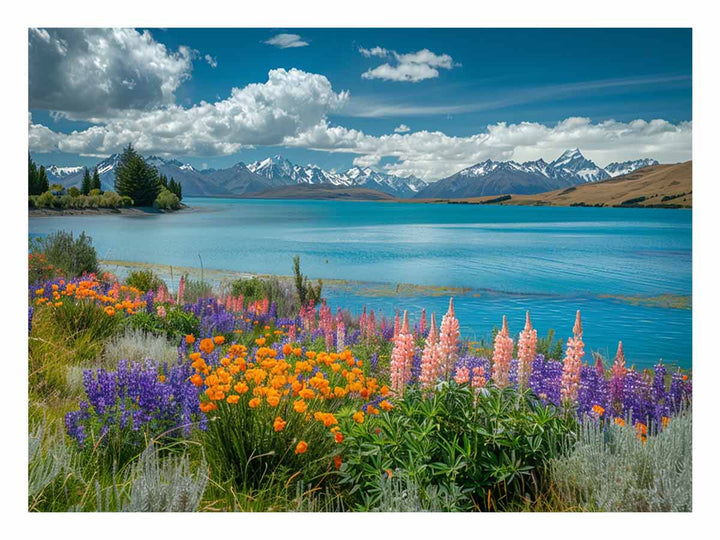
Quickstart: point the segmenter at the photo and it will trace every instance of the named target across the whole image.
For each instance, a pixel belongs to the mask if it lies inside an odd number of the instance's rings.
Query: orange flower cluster
[[[45,289],[36,289],[35,294],[35,305],[51,304],[59,308],[63,303],[63,299],[68,298],[78,300],[85,300],[94,301],[104,306],[105,313],[109,316],[113,316],[118,312],[124,311],[128,314],[132,314],[145,305],[145,302],[140,300],[141,292],[137,288],[117,285],[105,294],[101,291],[101,284],[95,277],[89,277],[78,282],[71,282],[67,283],[62,279],[56,284],[51,285],[51,298],[45,295]],[[121,300],[124,295],[125,299]]]
[[[224,339],[217,337],[213,339],[206,338],[200,341],[199,351],[189,354],[194,372],[190,381],[198,387],[205,387],[200,406],[201,410],[206,413],[217,409],[220,402],[245,405],[250,409],[277,410],[267,419],[274,418],[272,425],[275,432],[282,431],[295,414],[300,421],[317,421],[332,432],[337,443],[341,443],[344,438],[337,425],[338,420],[331,410],[339,409],[338,400],[348,400],[368,401],[379,395],[388,395],[387,387],[381,388],[375,378],[366,376],[361,366],[348,349],[340,353],[308,351],[304,353],[298,345],[285,344],[280,353],[272,348],[260,345],[251,358],[245,345],[233,344],[226,348],[218,366],[208,366],[207,359],[217,346],[223,346]],[[364,413],[360,411],[352,417],[361,424],[364,420]],[[388,411],[393,406],[383,400],[378,407]],[[368,414],[379,414],[379,408],[368,405]],[[194,336],[186,336],[186,342],[191,343],[195,341]]]

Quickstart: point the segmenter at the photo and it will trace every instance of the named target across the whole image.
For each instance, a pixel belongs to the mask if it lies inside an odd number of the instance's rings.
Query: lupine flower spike
[[[578,309],[575,324],[573,330],[574,336],[568,339],[565,358],[563,364],[563,371],[561,385],[561,397],[563,402],[567,404],[574,405],[577,401],[581,373],[582,359],[584,355],[584,344],[582,340],[582,327],[580,311]]]
[[[441,322],[439,348],[441,364],[441,372],[447,381],[457,358],[457,356],[460,335],[459,326],[459,322],[455,316],[453,298],[451,297],[449,303],[449,307]]]
[[[412,364],[414,352],[414,341],[411,333],[410,335],[407,318],[407,311],[405,311],[402,324],[395,339],[390,364],[391,383],[393,391],[398,395],[402,395],[404,391],[404,387],[410,380]]]
[[[435,314],[431,314],[431,324],[422,355],[420,381],[424,388],[429,388],[434,386],[440,376],[441,368],[441,363],[439,347],[439,338],[437,330]]]
[[[510,337],[507,323],[506,316],[503,316],[503,324],[501,329],[498,333],[495,338],[493,356],[493,366],[492,377],[498,387],[501,388],[508,386],[509,382],[509,378],[510,364],[512,359],[513,347],[513,341]]]
[[[526,313],[526,321],[525,326],[519,337],[518,346],[518,383],[520,387],[526,387],[532,372],[532,364],[535,358],[537,349],[537,330],[533,329],[528,310]]]

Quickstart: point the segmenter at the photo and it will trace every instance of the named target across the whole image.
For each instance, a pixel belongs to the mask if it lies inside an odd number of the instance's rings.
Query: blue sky
[[[662,161],[690,160],[692,108],[692,38],[690,29],[149,29],[137,29],[124,36],[80,29],[30,31],[30,150],[42,164],[93,164],[131,138],[140,150],[174,156],[197,167],[224,167],[280,153],[296,162],[343,170],[357,163],[401,174],[415,173],[430,179],[487,157],[501,159],[551,158],[565,147],[576,146],[599,163],[641,157],[654,157]],[[202,101],[212,105],[229,100],[233,88],[246,89],[230,112],[223,104],[205,114],[199,107]],[[268,88],[269,70],[294,73]],[[89,61],[107,66],[103,76],[81,70]],[[111,54],[123,48],[139,52],[134,60],[127,53]],[[413,80],[398,80],[406,66]],[[77,101],[79,80],[87,97]],[[187,134],[202,122],[195,137]],[[110,43],[111,53],[97,45]],[[248,85],[266,85],[256,92]],[[161,113],[170,106],[175,116]]]

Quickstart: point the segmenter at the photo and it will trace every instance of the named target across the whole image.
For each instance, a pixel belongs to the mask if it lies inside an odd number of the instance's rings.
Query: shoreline
[[[106,216],[118,215],[140,217],[167,214],[173,214],[179,212],[187,213],[197,211],[192,207],[182,204],[180,208],[176,210],[166,210],[149,207],[106,208],[61,209],[49,208],[28,208],[28,218],[49,217],[74,216],[90,215],[88,216]]]
[[[551,293],[514,292],[479,288],[413,284],[414,283],[364,281],[336,279],[322,279],[324,287],[335,292],[348,292],[358,296],[379,298],[430,297],[470,297],[497,296],[552,298],[559,296]],[[98,261],[102,266],[110,271],[124,275],[134,270],[152,270],[173,289],[181,274],[187,274],[191,279],[198,280],[202,278],[214,285],[221,285],[236,279],[249,279],[255,277],[262,279],[276,277],[282,281],[292,282],[293,277],[289,275],[268,274],[234,270],[167,265],[155,263],[103,259]],[[685,295],[662,293],[653,296],[598,294],[587,296],[599,299],[626,303],[632,305],[669,309],[692,310],[692,295]],[[310,280],[316,281],[317,277]]]

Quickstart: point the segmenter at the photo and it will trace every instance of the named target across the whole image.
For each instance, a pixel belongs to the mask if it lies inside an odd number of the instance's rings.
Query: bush
[[[54,195],[50,191],[46,191],[37,197],[37,206],[40,208],[55,208],[55,199]]]
[[[266,279],[261,279],[257,277],[247,278],[242,278],[235,280],[230,283],[230,292],[233,297],[242,295],[246,305],[250,302],[267,298],[270,303],[275,302],[278,316],[289,318],[293,317],[297,314],[298,306],[298,301],[297,296],[292,284],[286,279],[282,280],[275,276],[272,276]]]
[[[201,280],[195,280],[189,279],[186,275],[185,280],[185,288],[183,298],[184,303],[194,303],[201,298],[206,299],[211,297],[213,293],[211,285]]]
[[[231,293],[233,297],[236,297],[242,295],[245,301],[253,301],[260,300],[266,297],[266,294],[264,282],[256,276],[248,279],[242,278],[235,280],[231,283]]]
[[[163,188],[158,195],[153,204],[154,207],[159,209],[174,210],[178,209],[180,205],[180,200],[175,194],[164,188]]]
[[[149,270],[137,270],[131,271],[125,281],[126,285],[134,287],[143,292],[146,292],[151,290],[156,291],[161,287],[165,285],[164,281],[157,276],[153,271],[148,269]]]
[[[82,193],[77,187],[73,186],[68,189],[68,193],[70,197],[75,198],[79,197]]]
[[[658,434],[648,436],[645,443],[639,438],[635,428],[628,421],[626,426],[614,425],[603,426],[599,422],[585,421],[581,427],[578,440],[567,456],[554,460],[552,467],[553,480],[561,497],[568,505],[588,511],[633,512],[658,511],[662,512],[681,511],[688,512],[692,510],[692,422],[690,413],[686,412],[671,419],[667,427]]]
[[[530,495],[537,498],[547,485],[547,468],[551,459],[557,457],[567,436],[576,423],[572,418],[560,415],[554,407],[544,406],[528,391],[520,392],[512,388],[503,389],[487,388],[476,394],[474,390],[451,382],[440,385],[432,396],[423,396],[419,390],[410,387],[391,412],[374,416],[368,415],[365,422],[341,425],[346,436],[341,473],[360,510],[376,508],[384,498],[383,478],[399,472],[417,484],[420,499],[426,501],[439,497],[458,502],[458,486],[462,487],[472,504],[465,509],[475,507],[485,510],[500,509]]]
[[[107,342],[103,355],[103,365],[114,369],[120,360],[127,360],[141,362],[149,359],[153,359],[159,362],[173,362],[177,360],[177,342],[159,335],[154,335],[135,328],[126,328],[124,332],[113,337]]]
[[[322,290],[322,280],[318,280],[317,286],[313,286],[308,280],[307,276],[303,275],[300,270],[300,257],[296,255],[293,259],[293,268],[295,284],[297,293],[301,306],[304,306],[312,301],[316,305],[320,302]]]
[[[43,254],[48,264],[58,268],[62,268],[66,273],[65,277],[70,278],[78,276],[84,273],[97,273],[99,269],[96,251],[92,244],[91,238],[83,233],[75,239],[72,232],[58,231],[43,238],[36,238],[31,242],[30,251],[34,254]]]
[[[138,312],[126,318],[126,323],[130,329],[134,329],[147,333],[166,336],[170,339],[176,339],[189,334],[198,335],[200,330],[200,322],[197,317],[191,313],[185,311],[179,307],[175,306],[168,309],[165,318],[161,317],[155,313],[148,313],[144,311]]]

